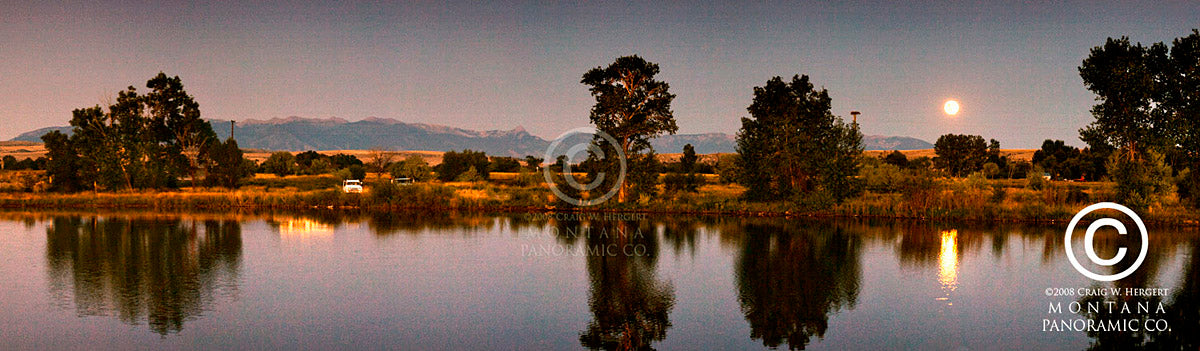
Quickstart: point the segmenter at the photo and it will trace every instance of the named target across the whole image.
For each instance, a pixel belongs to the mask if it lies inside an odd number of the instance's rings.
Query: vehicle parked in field
[[[360,180],[344,180],[343,185],[343,191],[346,193],[363,193],[363,186]]]

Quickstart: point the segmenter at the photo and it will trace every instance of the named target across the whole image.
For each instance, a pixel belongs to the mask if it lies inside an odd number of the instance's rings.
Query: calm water
[[[1195,349],[1200,335],[1200,241],[1195,233],[1151,228],[1149,255],[1134,275],[1115,283],[1094,283],[1074,270],[1064,255],[1061,226],[959,226],[929,223],[660,217],[632,218],[547,218],[543,215],[480,216],[443,214],[250,214],[236,215],[133,213],[1,213],[0,222],[0,349],[452,349],[624,349],[648,346],[659,349],[1075,349],[1140,346]],[[1170,332],[1044,331],[1046,320],[1103,319],[1161,319]],[[1146,298],[1047,296],[1047,289],[1107,288],[1158,287],[1169,289],[1166,296]],[[1163,312],[1069,312],[1071,302],[1107,304],[1133,301]],[[1136,253],[1139,244],[1101,233],[1096,246],[1100,257],[1112,257],[1121,245]],[[1053,303],[1062,303],[1064,313],[1048,311]]]

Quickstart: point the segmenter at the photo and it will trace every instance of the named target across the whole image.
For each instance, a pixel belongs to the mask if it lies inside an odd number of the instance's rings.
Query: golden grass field
[[[46,151],[42,143],[18,141],[4,141],[0,143],[0,157],[11,155],[12,156],[19,160],[30,158],[36,159],[45,155]]]
[[[1007,156],[1010,161],[1031,161],[1037,149],[1000,149],[1001,156]],[[932,158],[937,156],[933,149],[922,149],[920,150],[899,150],[909,159],[920,157],[927,157]],[[863,153],[865,156],[880,157],[892,152],[892,150],[870,150]]]

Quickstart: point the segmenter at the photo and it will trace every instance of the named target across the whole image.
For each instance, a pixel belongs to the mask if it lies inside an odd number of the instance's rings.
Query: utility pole
[[[234,138],[235,121],[232,120],[230,122],[231,124],[230,137],[229,137],[232,141]]]
[[[857,116],[862,113],[858,111],[851,111],[850,114],[852,115],[853,119],[853,123],[856,127],[857,125]]]

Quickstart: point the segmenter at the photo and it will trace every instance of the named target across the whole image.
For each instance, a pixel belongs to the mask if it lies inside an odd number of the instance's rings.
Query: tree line
[[[118,93],[115,102],[106,106],[97,105],[73,110],[70,123],[74,132],[69,136],[56,130],[41,137],[48,152],[47,172],[52,189],[59,191],[152,189],[179,187],[181,177],[213,184],[228,184],[246,175],[245,162],[235,140],[218,141],[210,124],[201,118],[199,104],[185,91],[179,76],[169,77],[161,72],[146,82],[147,93],[141,94],[133,85]]]

